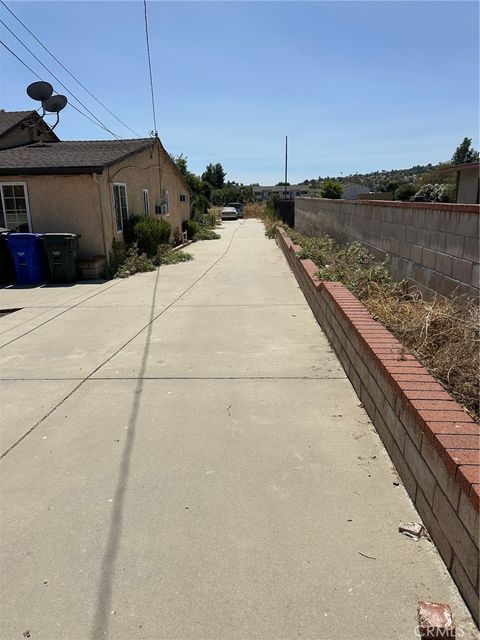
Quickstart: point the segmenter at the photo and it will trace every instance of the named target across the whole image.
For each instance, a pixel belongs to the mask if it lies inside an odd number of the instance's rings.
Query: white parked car
[[[238,213],[235,207],[224,207],[221,212],[221,219],[224,220],[237,220],[238,218]]]
[[[237,211],[239,219],[244,217],[243,210],[244,212],[244,206],[242,203],[236,202],[230,202],[226,204],[226,207],[234,207]]]

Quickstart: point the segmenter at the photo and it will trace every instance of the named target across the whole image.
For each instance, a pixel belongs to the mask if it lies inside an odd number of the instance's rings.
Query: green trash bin
[[[43,243],[47,266],[47,277],[50,282],[61,283],[67,283],[75,281],[79,278],[79,241],[80,235],[68,233],[47,233],[43,235]]]

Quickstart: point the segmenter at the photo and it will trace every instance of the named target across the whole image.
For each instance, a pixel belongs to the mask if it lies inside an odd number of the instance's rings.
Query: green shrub
[[[193,215],[196,219],[197,216],[203,216],[207,213],[209,205],[209,201],[205,195],[200,193],[193,198],[192,205]]]
[[[137,222],[134,227],[134,232],[139,252],[144,253],[149,257],[154,257],[157,253],[158,246],[162,244],[168,244],[170,240],[171,226],[167,221],[148,217],[149,218],[143,218]]]
[[[182,230],[187,232],[187,236],[189,240],[193,240],[198,231],[199,227],[198,223],[194,220],[193,219],[189,219],[182,222]]]
[[[343,191],[343,187],[340,183],[334,180],[325,180],[321,185],[320,194],[322,198],[336,199],[340,199]]]
[[[128,245],[132,245],[137,240],[134,228],[137,223],[144,218],[138,215],[131,215],[129,218],[123,221],[123,236],[124,242]]]
[[[394,200],[410,200],[411,197],[414,196],[417,190],[413,184],[404,184],[397,189],[394,193]]]
[[[415,195],[426,199],[427,200],[435,202],[455,202],[456,189],[455,184],[437,184],[439,183],[431,184],[429,183],[424,185],[417,191]]]

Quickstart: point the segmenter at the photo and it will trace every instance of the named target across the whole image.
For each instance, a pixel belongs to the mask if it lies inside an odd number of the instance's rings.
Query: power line
[[[61,81],[36,55],[6,24],[2,19],[0,22],[16,39],[41,65],[67,92],[96,120],[99,125],[100,125],[113,136],[119,140],[122,139],[107,127],[82,101],[70,90]]]
[[[148,28],[147,5],[146,0],[144,0],[144,13],[145,27],[146,41],[148,62],[149,70],[150,82],[151,94],[152,108],[154,128],[154,133],[157,138],[158,136],[157,126],[156,119],[156,115],[154,94],[154,90],[152,73],[152,69],[150,52],[149,37]]]
[[[59,65],[97,102],[119,122],[138,137],[143,137],[135,131],[119,118],[102,102],[73,74],[68,70],[65,66],[37,37],[7,5],[3,0],[0,0],[1,3],[10,13],[28,32]]]
[[[0,41],[1,44],[19,61],[36,77],[40,80],[41,80],[40,76],[34,71],[16,54],[2,41]]]
[[[0,43],[23,65],[37,78],[41,81],[41,77],[26,63],[11,49],[2,41],[0,39]],[[71,102],[69,102],[69,106],[70,106],[79,113],[86,118],[96,125],[108,131],[105,127],[97,122],[91,118],[77,107]]]

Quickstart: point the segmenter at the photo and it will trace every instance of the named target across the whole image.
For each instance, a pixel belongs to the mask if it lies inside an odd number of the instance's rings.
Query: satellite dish
[[[63,109],[64,109],[67,104],[67,100],[66,96],[62,95],[56,95],[43,100],[43,106],[46,111],[54,113],[59,113]]]
[[[53,88],[51,84],[47,82],[43,81],[39,81],[31,84],[27,87],[27,93],[29,97],[35,100],[42,101],[49,99],[53,93]]]

